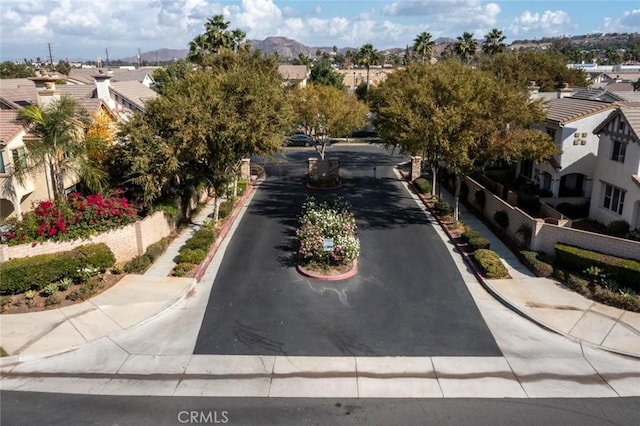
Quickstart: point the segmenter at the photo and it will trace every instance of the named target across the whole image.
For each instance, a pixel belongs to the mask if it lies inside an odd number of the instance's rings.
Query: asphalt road
[[[224,398],[178,397],[110,396],[59,394],[4,391],[0,393],[2,404],[0,419],[2,425],[22,426],[41,425],[86,425],[151,426],[193,424],[264,425],[400,425],[404,426],[419,425],[493,426],[498,425],[520,426],[561,425],[601,426],[606,425],[636,425],[640,408],[640,398],[552,399],[318,399],[292,398]]]
[[[332,147],[327,156],[340,158],[345,187],[337,192],[351,203],[357,220],[361,249],[358,275],[342,282],[322,282],[304,278],[295,270],[295,229],[302,202],[312,193],[302,183],[306,159],[314,154],[310,148],[288,151],[286,161],[267,165],[267,179],[259,188],[230,243],[216,277],[194,352],[198,354],[319,356],[500,356],[500,351],[479,312],[445,246],[426,217],[392,172],[392,166],[403,160],[378,146]],[[330,196],[325,192],[314,192],[317,197]]]

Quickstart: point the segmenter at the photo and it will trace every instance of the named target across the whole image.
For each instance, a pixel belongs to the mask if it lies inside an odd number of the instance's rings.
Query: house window
[[[546,133],[555,141],[556,130],[551,128],[546,128]]]
[[[611,160],[616,161],[622,163],[624,162],[626,151],[626,143],[619,142],[617,141],[613,141],[613,147],[612,151]]]
[[[529,160],[523,160],[521,164],[521,169],[520,173],[521,175],[530,179],[532,178],[533,166],[533,162]]]
[[[626,191],[608,184],[604,184],[604,192],[603,207],[613,211],[618,214],[622,214],[624,202],[625,195]]]
[[[5,165],[4,160],[4,151],[0,151],[0,173],[6,173]]]
[[[25,153],[25,149],[26,148],[23,147],[12,150],[12,155],[14,167],[17,169],[26,169],[27,167],[27,161]]]

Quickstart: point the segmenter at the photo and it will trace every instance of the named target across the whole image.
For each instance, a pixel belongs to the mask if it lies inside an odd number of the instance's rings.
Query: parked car
[[[285,142],[285,146],[304,146],[306,147],[314,145],[314,140],[312,137],[305,134],[295,134],[286,138]]]

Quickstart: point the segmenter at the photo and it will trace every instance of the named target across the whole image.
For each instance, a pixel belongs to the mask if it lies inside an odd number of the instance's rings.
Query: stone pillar
[[[243,180],[249,180],[251,175],[250,170],[250,159],[248,158],[244,158],[241,160],[240,173],[240,179]]]
[[[420,156],[412,156],[411,159],[411,173],[410,177],[411,181],[413,181],[421,176],[421,174],[422,160]]]
[[[338,177],[339,175],[339,159],[335,158],[332,158],[328,160],[329,162],[329,166],[328,175]]]
[[[318,159],[316,158],[309,158],[308,161],[308,174],[309,176],[313,176],[317,173],[318,165]]]

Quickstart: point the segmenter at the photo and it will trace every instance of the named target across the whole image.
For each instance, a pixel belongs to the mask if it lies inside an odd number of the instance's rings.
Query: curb
[[[356,275],[358,271],[358,266],[357,261],[354,261],[353,266],[350,270],[342,274],[329,276],[325,275],[317,274],[305,268],[298,264],[296,268],[299,273],[307,277],[321,281],[335,281],[344,280],[352,277]]]
[[[246,190],[238,200],[231,214],[227,217],[225,222],[221,229],[219,234],[204,260],[197,269],[194,275],[196,283],[199,283],[206,270],[210,264],[234,222],[240,211],[245,205],[246,201],[252,193],[254,189],[254,185],[248,185]]]

